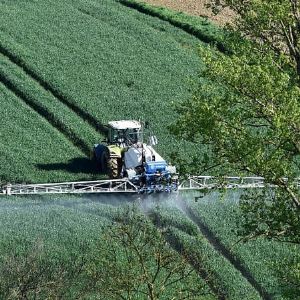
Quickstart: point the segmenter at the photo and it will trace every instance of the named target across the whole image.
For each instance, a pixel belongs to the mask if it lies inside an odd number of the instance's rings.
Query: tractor
[[[143,136],[144,124],[139,121],[131,120],[121,120],[119,121],[112,121],[108,123],[107,139],[103,143],[94,145],[93,154],[93,158],[99,171],[108,175],[111,179],[128,178],[130,182],[139,187],[140,191],[171,191],[177,189],[177,181],[178,177],[174,166],[168,165],[166,161],[152,148],[157,144],[157,140],[156,136],[150,136],[147,144],[143,140]]]
[[[175,167],[168,164],[153,148],[157,143],[157,138],[154,136],[150,136],[147,144],[143,140],[143,132],[144,124],[138,121],[128,120],[123,120],[119,121],[113,121],[108,123],[107,138],[103,143],[94,145],[93,154],[94,161],[100,172],[109,175],[110,179],[95,180],[91,181],[68,182],[37,184],[12,184],[8,183],[0,187],[0,195],[61,194],[118,193],[129,193],[150,194],[154,192],[164,192],[191,190],[204,191],[217,188],[226,189],[239,188],[243,189],[254,188],[263,188],[266,186],[262,177],[233,177],[231,176],[223,177],[221,184],[220,178],[212,176],[190,176],[179,184]],[[295,181],[299,188],[300,182]]]

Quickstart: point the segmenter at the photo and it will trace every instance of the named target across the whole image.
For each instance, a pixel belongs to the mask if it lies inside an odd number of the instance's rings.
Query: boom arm
[[[91,181],[71,182],[40,184],[15,184],[17,185],[8,184],[2,187],[2,195],[47,194],[76,194],[99,193],[140,193],[145,191],[140,186],[133,184],[127,177],[122,179]],[[190,190],[217,189],[221,188],[224,189],[246,189],[261,188],[265,187],[264,178],[262,177],[224,177],[221,183],[218,178],[211,176],[191,176],[179,183],[178,192]],[[295,183],[300,188],[300,182],[298,179]]]

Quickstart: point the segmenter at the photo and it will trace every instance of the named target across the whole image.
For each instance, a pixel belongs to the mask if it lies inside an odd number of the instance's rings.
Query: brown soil
[[[234,13],[228,9],[224,10],[215,16],[210,9],[204,6],[211,1],[208,0],[141,0],[153,5],[162,6],[179,11],[185,12],[192,15],[207,17],[212,21],[217,24],[223,26],[227,23],[231,23],[234,17]]]

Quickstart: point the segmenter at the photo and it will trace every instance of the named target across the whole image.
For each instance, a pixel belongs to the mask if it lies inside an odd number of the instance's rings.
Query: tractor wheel
[[[100,161],[100,171],[105,174],[109,174],[108,173],[110,169],[109,163],[110,159],[110,156],[109,151],[106,147],[101,154]]]
[[[120,177],[120,171],[121,167],[120,164],[120,160],[117,158],[111,158],[109,161],[109,177],[112,179],[116,179]]]
[[[95,149],[93,149],[90,154],[90,159],[94,162],[96,162],[97,161]]]

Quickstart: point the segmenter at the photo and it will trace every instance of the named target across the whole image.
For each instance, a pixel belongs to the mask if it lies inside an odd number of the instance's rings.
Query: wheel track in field
[[[65,136],[73,145],[86,155],[90,155],[90,147],[79,137],[73,132],[67,129],[63,123],[55,118],[52,114],[48,112],[48,110],[41,106],[36,103],[9,79],[0,72],[0,82],[9,90],[19,99],[26,105],[35,112],[42,117],[52,126]]]
[[[223,43],[219,41],[215,38],[209,36],[191,25],[176,20],[171,17],[165,16],[154,9],[155,8],[151,9],[150,5],[146,6],[142,3],[134,2],[126,0],[115,0],[122,5],[131,9],[135,9],[139,12],[149,16],[155,17],[161,20],[169,23],[173,26],[178,28],[195,37],[201,41],[208,44],[213,44],[220,52],[225,53],[230,52],[226,48]]]
[[[142,3],[127,1],[129,0],[114,0],[127,8],[133,9],[143,14],[153,17],[157,18],[165,22],[167,22],[173,26],[180,29],[193,36],[202,42],[208,44],[213,44],[220,52],[224,53],[228,53],[229,51],[224,45],[223,43],[212,37],[204,33],[199,29],[196,28],[191,25],[172,19],[172,17],[165,16],[156,11],[149,6],[147,7]],[[87,9],[72,6],[76,9],[81,13],[98,20],[100,19]]]
[[[228,260],[242,275],[260,295],[262,299],[267,300],[273,300],[273,298],[261,285],[253,276],[248,268],[244,266],[243,262],[239,258],[235,257],[230,251],[205,223],[200,219],[186,203],[186,202],[178,198],[178,207],[190,220],[194,222],[202,234],[212,246],[212,247]]]
[[[8,49],[0,42],[0,53],[9,59],[12,63],[16,65],[24,71],[29,77],[40,85],[43,89],[52,94],[52,96],[69,108],[72,111],[85,121],[86,121],[96,130],[103,134],[106,134],[107,129],[104,125],[97,121],[97,119],[89,113],[85,111],[77,105],[71,100],[60,92],[60,91],[56,89],[49,83],[38,74],[22,59]]]
[[[214,279],[211,279],[211,277],[214,277],[211,272],[207,271],[195,257],[189,253],[187,253],[183,256],[188,260],[188,262],[194,269],[203,280],[208,286],[214,295],[215,296],[216,296],[218,300],[225,300],[229,298],[223,290],[217,287],[221,286],[217,284]],[[177,241],[174,241],[174,238],[171,236],[164,235],[165,240],[167,241],[171,248],[177,252],[178,254],[182,256],[183,254],[182,252],[183,244]]]
[[[219,300],[225,300],[228,298],[226,294],[222,289],[218,288],[219,286],[213,278],[212,280],[213,275],[209,272],[205,270],[199,261],[195,259],[195,257],[189,253],[185,253],[184,257],[192,267],[208,286],[212,292],[217,298]],[[183,256],[183,251],[184,245],[170,236],[169,234],[163,233],[163,235],[166,241],[173,250],[177,252],[180,256]],[[150,215],[153,213],[155,214],[155,210],[153,209],[148,210],[150,209],[145,210],[143,206],[140,206],[140,209],[142,212],[152,223],[158,230],[161,230],[161,227],[151,219]]]

